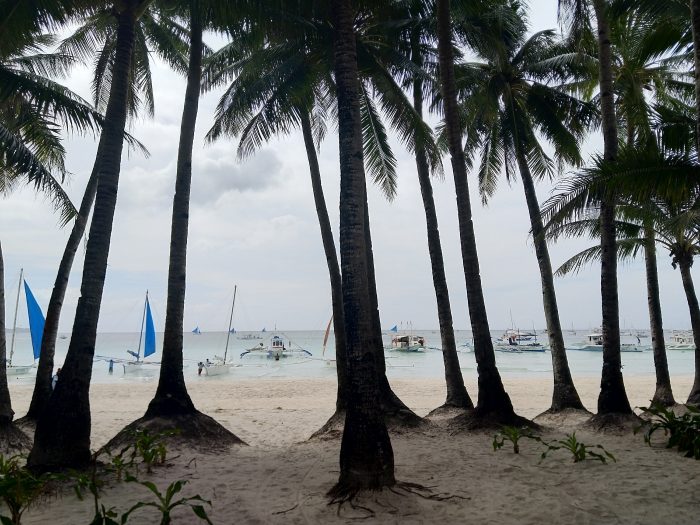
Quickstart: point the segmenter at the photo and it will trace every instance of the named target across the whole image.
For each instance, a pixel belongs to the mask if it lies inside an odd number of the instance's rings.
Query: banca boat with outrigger
[[[268,340],[268,344],[261,342],[256,346],[246,350],[240,354],[240,358],[247,356],[252,356],[263,357],[277,361],[283,358],[294,357],[308,357],[314,354],[302,348],[297,345],[297,348],[292,348],[292,343],[288,337],[286,342],[281,336],[275,334]]]

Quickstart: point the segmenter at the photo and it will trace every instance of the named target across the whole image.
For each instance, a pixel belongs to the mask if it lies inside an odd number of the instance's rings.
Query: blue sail
[[[389,330],[392,332],[397,332],[398,330],[397,325],[395,325]]]
[[[150,308],[150,304],[147,299],[146,304],[146,328],[144,344],[144,358],[149,356],[155,353],[155,345],[156,345],[154,324]]]
[[[29,322],[34,359],[39,359],[40,355],[41,343],[43,335],[45,319],[40,308],[25,279],[24,283],[26,298]]]

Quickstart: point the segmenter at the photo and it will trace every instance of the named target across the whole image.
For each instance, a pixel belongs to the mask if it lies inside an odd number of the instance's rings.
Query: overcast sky
[[[194,155],[185,329],[199,325],[203,331],[226,330],[234,284],[239,285],[234,325],[238,330],[281,329],[324,329],[331,313],[330,291],[302,139],[299,133],[275,140],[250,159],[239,163],[233,142],[222,141],[206,146],[202,138],[210,127],[220,91],[201,98]],[[153,74],[156,106],[155,119],[134,121],[130,131],[150,149],[150,159],[134,153],[124,154],[106,282],[98,330],[102,331],[139,331],[144,292],[149,289],[157,331],[164,327],[170,222],[180,121],[185,81],[156,61]],[[410,320],[417,329],[438,327],[421,198],[413,158],[394,140],[394,151],[398,158],[399,187],[397,199],[389,204],[375,187],[368,189],[381,319],[385,327]],[[502,184],[487,208],[480,205],[473,176],[470,185],[484,291],[491,328],[510,327],[510,311],[518,328],[544,327],[539,274],[529,234],[529,222],[521,184]],[[4,197],[0,203],[0,234],[5,261],[7,323],[10,327],[20,266],[45,312],[69,228],[60,229],[46,201],[28,188]],[[433,184],[456,329],[470,328],[460,252],[454,191],[449,161],[445,159],[446,178]],[[562,325],[586,328],[600,325],[599,270],[593,266],[578,275],[556,280]],[[621,327],[649,328],[644,271],[642,260],[619,267]],[[689,318],[679,273],[671,268],[667,253],[659,253],[660,281],[665,327],[689,328]],[[65,187],[77,206],[93,164],[96,142],[89,138],[73,138],[66,143],[71,176]],[[332,130],[321,147],[320,162],[326,197],[337,240],[339,171],[336,132]],[[71,329],[80,286],[83,250],[76,257],[61,321],[61,332]],[[531,30],[556,28],[556,0],[532,0]],[[550,248],[554,267],[590,242],[568,240]],[[86,98],[90,98],[90,71],[83,67],[64,83]],[[585,148],[590,154],[600,147],[600,139],[593,137]],[[548,197],[552,185],[539,186],[540,202]],[[22,299],[18,325],[28,325]]]

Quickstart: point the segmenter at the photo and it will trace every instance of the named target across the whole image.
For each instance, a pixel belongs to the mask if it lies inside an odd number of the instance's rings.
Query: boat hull
[[[206,376],[216,376],[228,374],[235,365],[231,363],[216,363],[218,364],[213,364],[204,367],[203,371]]]
[[[9,376],[16,376],[29,375],[36,368],[35,365],[31,365],[21,366],[13,365],[6,367],[8,377]]]

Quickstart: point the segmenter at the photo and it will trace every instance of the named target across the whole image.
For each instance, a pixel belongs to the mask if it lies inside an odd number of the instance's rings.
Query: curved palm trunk
[[[695,291],[691,273],[692,260],[682,260],[678,263],[680,270],[684,289],[688,303],[694,342],[696,347],[695,352],[695,379],[686,404],[700,405],[700,306]]]
[[[308,112],[300,111],[301,125],[310,171],[314,199],[321,232],[322,241],[329,272],[331,288],[334,332],[335,341],[338,384],[336,403],[336,411],[343,410],[347,407],[347,381],[346,358],[342,288],[342,280],[331,225],[323,191],[320,170]]]
[[[105,278],[118,185],[124,131],[127,113],[128,81],[134,38],[137,1],[131,0],[122,3],[123,9],[118,15],[116,50],[112,73],[112,81],[104,125],[97,152],[98,182],[94,213],[87,245],[81,288],[70,344],[59,382],[37,424],[34,445],[28,459],[28,467],[38,471],[85,467],[90,461],[90,436],[91,424],[89,392],[98,320]]]
[[[0,427],[10,424],[12,422],[14,415],[12,408],[7,379],[6,361],[7,357],[6,350],[5,304],[4,283],[4,262],[1,243],[0,244]]]
[[[343,309],[345,317],[346,353],[348,376],[348,403],[340,453],[340,474],[338,483],[328,492],[331,497],[343,499],[362,489],[377,489],[395,484],[393,450],[379,404],[380,395],[375,360],[379,349],[373,347],[377,343],[372,333],[373,326],[367,269],[367,248],[365,238],[365,182],[359,97],[359,81],[351,0],[333,0],[332,7],[335,25],[334,52],[334,64],[337,94],[341,184],[340,193],[340,248],[342,279]]]
[[[470,319],[475,345],[475,355],[478,366],[478,399],[475,416],[485,416],[491,414],[508,417],[514,414],[511,401],[503,386],[496,364],[481,283],[476,243],[472,218],[465,159],[462,147],[456,92],[450,22],[450,0],[437,0],[437,21],[439,64],[446,126],[457,200],[458,219],[460,234],[460,241],[466,284]]]
[[[422,146],[418,145],[415,152],[417,171],[426,219],[427,236],[432,275],[436,298],[438,318],[439,322],[447,393],[444,406],[457,407],[467,409],[474,408],[465,386],[458,359],[449,294],[446,280],[443,255],[430,175],[430,171],[425,150]],[[413,82],[413,105],[418,115],[422,118],[423,110],[423,89],[422,80],[416,77]],[[419,67],[423,67],[423,62],[417,35],[413,34],[412,39],[412,60]]]
[[[662,315],[660,297],[656,256],[656,241],[654,231],[651,227],[645,227],[645,261],[647,282],[648,304],[653,353],[656,377],[656,389],[652,400],[652,404],[660,404],[664,406],[670,406],[675,404],[669,373],[664,339]]]
[[[627,414],[632,413],[623,382],[620,348],[619,317],[619,309],[617,283],[617,263],[616,234],[614,220],[615,203],[613,199],[605,198],[600,204],[601,242],[601,291],[602,313],[603,355],[603,366],[601,378],[601,389],[598,401],[598,414],[620,413]],[[606,13],[606,2],[602,0],[593,0],[598,32],[599,64],[599,76],[603,135],[604,141],[604,159],[610,163],[617,158],[618,142],[613,90],[611,45],[610,38],[610,29]]]
[[[79,247],[84,234],[97,189],[97,163],[92,171],[82,199],[81,204],[63,253],[49,303],[44,328],[34,390],[29,408],[25,418],[36,421],[40,416],[47,404],[52,391],[52,379],[54,364],[55,348],[61,312],[75,255]]]
[[[192,155],[201,81],[203,44],[201,22],[195,10],[191,8],[192,14],[190,24],[190,48],[187,83],[181,125],[176,177],[176,185],[173,204],[168,282],[168,291],[161,366],[157,391],[146,412],[146,417],[171,416],[195,413],[196,409],[186,389],[183,370],[183,331],[186,284],[186,264],[192,167]]]
[[[543,233],[544,229],[535,187],[530,170],[523,152],[519,148],[517,158],[531,224],[533,239],[541,280],[543,303],[552,360],[554,385],[550,411],[555,412],[567,409],[584,409],[572,379],[565,348],[559,315],[551,263],[546,240]]]
[[[696,150],[700,152],[700,0],[691,0],[690,4],[691,12],[691,22],[693,41],[693,50],[694,64],[695,84],[696,110]]]

